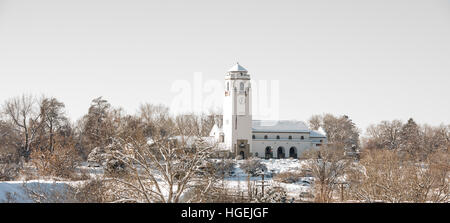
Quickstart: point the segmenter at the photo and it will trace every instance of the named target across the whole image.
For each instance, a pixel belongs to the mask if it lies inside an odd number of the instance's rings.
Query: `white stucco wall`
[[[318,148],[317,144],[325,144],[326,142],[325,138],[310,138],[308,133],[261,133],[257,132],[252,134],[256,136],[252,144],[251,152],[253,156],[257,156],[261,158],[265,158],[265,153],[267,146],[272,148],[273,157],[276,158],[278,157],[278,148],[282,147],[285,155],[285,158],[289,158],[289,153],[291,148],[294,147],[296,151],[298,157],[307,150],[314,148]],[[268,135],[268,139],[264,139],[264,135]],[[302,141],[301,136],[305,137]],[[277,136],[280,136],[280,139],[277,139]],[[289,136],[292,136],[292,139],[289,139]],[[322,142],[319,141],[322,140]]]

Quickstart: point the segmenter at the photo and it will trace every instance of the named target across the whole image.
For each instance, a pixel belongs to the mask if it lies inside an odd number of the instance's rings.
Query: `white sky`
[[[385,120],[415,118],[418,122],[431,124],[450,123],[450,0],[360,0],[268,1],[154,0],[150,1],[138,0],[119,1],[115,0],[0,0],[0,102],[23,93],[54,96],[66,103],[67,113],[75,120],[87,112],[91,99],[102,95],[115,106],[121,106],[132,114],[142,102],[171,104],[177,94],[170,89],[177,80],[193,81],[195,72],[203,72],[203,80],[223,80],[225,73],[237,60],[249,70],[254,80],[278,80],[280,88],[280,119],[307,120],[311,115],[324,113],[347,114],[363,129],[369,124]]]

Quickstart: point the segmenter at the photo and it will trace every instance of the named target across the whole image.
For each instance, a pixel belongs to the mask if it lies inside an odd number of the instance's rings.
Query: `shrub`
[[[108,190],[107,184],[102,180],[100,179],[92,179],[80,186],[75,189],[75,198],[77,202],[84,203],[104,203],[109,201]]]
[[[9,181],[13,180],[17,177],[19,170],[20,169],[18,164],[10,163],[0,163],[0,181]]]
[[[43,176],[52,176],[66,178],[70,179],[76,177],[75,170],[77,166],[80,159],[77,153],[73,144],[67,144],[56,142],[54,148],[52,151],[48,149],[40,150],[33,151],[31,154],[32,162],[37,169],[38,173]]]
[[[222,160],[216,163],[215,164],[214,168],[216,176],[219,177],[226,177],[231,176],[234,174],[235,170],[235,163],[233,160],[227,159],[226,160]]]
[[[241,169],[246,173],[251,175],[252,176],[257,176],[262,173],[267,171],[267,167],[261,162],[261,159],[257,158],[250,158],[252,159],[245,160],[240,166]]]
[[[19,174],[19,170],[21,169],[21,165],[22,163],[17,155],[18,154],[10,153],[3,153],[5,154],[0,154],[0,181],[10,181],[16,179],[16,178]]]
[[[276,186],[268,188],[267,192],[262,196],[257,197],[255,201],[259,203],[286,203],[288,202],[288,198],[286,190],[283,187]]]
[[[126,163],[118,159],[112,158],[112,157],[106,161],[105,172],[108,176],[122,176],[128,173],[128,171]]]

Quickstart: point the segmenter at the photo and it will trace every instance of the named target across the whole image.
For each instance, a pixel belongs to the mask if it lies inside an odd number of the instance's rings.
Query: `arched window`
[[[279,147],[277,151],[277,157],[278,159],[282,159],[285,158],[284,148],[283,147]]]
[[[266,147],[265,152],[265,159],[269,159],[273,158],[273,152],[271,147]]]
[[[289,140],[292,140],[292,136],[289,136]]]
[[[268,136],[266,135],[265,134],[264,139],[268,139]]]
[[[277,135],[277,139],[280,139],[280,137],[281,136]]]
[[[292,158],[296,159],[298,157],[297,153],[297,149],[295,147],[291,147],[289,153],[289,157]]]
[[[304,140],[304,136],[301,136],[301,140]]]
[[[240,90],[243,91],[244,91],[244,89],[245,87],[243,82],[241,82],[240,85]]]

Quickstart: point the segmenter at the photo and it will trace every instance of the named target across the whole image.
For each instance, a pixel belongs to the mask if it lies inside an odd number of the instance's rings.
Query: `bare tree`
[[[366,202],[388,202],[392,203],[407,202],[449,202],[450,194],[449,175],[449,154],[440,153],[424,162],[416,162],[415,157],[400,155],[397,151],[385,150],[373,150],[368,152],[361,161],[362,168],[349,172],[349,178],[350,184],[349,193],[353,199]]]
[[[316,195],[314,201],[323,203],[326,202],[333,202],[333,195],[337,188],[338,183],[342,183],[343,178],[351,163],[351,161],[344,156],[344,152],[343,148],[339,148],[335,146],[325,146],[317,150],[311,150],[303,154],[304,158],[310,159],[307,167],[311,172],[315,180],[315,191]]]
[[[398,149],[400,145],[401,141],[401,134],[403,123],[399,120],[395,120],[391,122],[389,121],[383,121],[377,125],[372,125],[368,127],[367,132],[369,139],[367,147],[371,148],[384,149]]]
[[[38,132],[41,127],[39,120],[40,116],[35,107],[36,102],[33,96],[29,95],[22,95],[21,97],[17,97],[9,100],[4,104],[3,109],[3,114],[6,118],[7,121],[11,124],[13,128],[21,138],[21,144],[19,154],[27,159],[28,159]]]
[[[356,126],[354,122],[347,116],[345,115],[337,117],[328,113],[323,115],[315,115],[309,120],[309,124],[312,129],[318,129],[321,127],[326,133],[328,140],[328,142],[337,145],[343,146],[347,149],[359,147],[359,134],[360,130]]]
[[[82,153],[86,156],[95,148],[100,147],[104,147],[111,143],[111,138],[115,133],[115,128],[113,125],[114,121],[112,115],[113,109],[112,111],[111,106],[106,99],[100,98],[93,99],[87,115],[86,115],[78,122],[79,140],[79,144],[81,144]]]
[[[314,130],[318,130],[322,125],[321,122],[322,124],[322,117],[319,115],[313,115],[308,121],[308,122],[310,129]]]
[[[42,147],[53,151],[54,147],[54,142],[55,134],[58,133],[62,134],[64,136],[68,136],[71,134],[70,129],[68,133],[67,131],[69,126],[68,119],[65,115],[64,111],[65,105],[61,102],[54,98],[48,98],[44,97],[39,101],[40,113],[40,120],[42,128],[42,132],[41,137],[42,140],[47,140],[47,143],[43,143]]]

